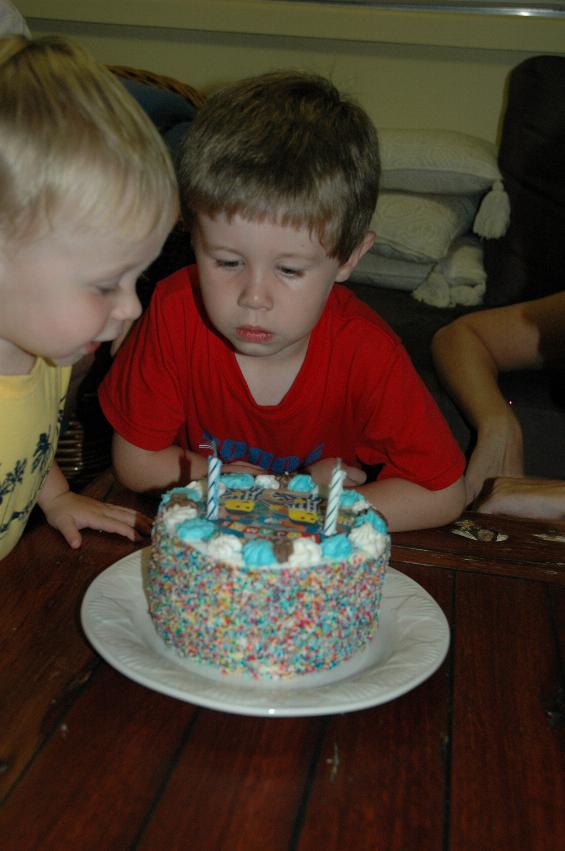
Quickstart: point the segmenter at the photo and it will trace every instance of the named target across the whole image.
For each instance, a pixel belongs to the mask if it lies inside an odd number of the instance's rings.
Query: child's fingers
[[[141,534],[137,531],[135,523],[135,512],[131,512],[125,509],[119,510],[119,507],[115,507],[109,506],[110,510],[106,512],[98,510],[81,512],[80,517],[76,517],[76,522],[81,529],[89,528],[100,532],[115,533],[127,538],[133,542],[140,540]],[[69,539],[63,530],[63,521],[58,526],[68,540]]]
[[[351,466],[342,466],[348,477],[344,481],[344,487],[353,487],[364,484],[366,482],[367,476],[363,470],[359,468]]]
[[[109,533],[119,534],[134,542],[150,535],[152,526],[151,519],[133,510],[109,504],[103,504],[103,511],[97,510],[84,516],[80,524],[82,528],[86,527]]]
[[[72,516],[66,515],[61,518],[57,524],[57,527],[71,548],[75,549],[79,548],[82,542],[82,537],[78,528]]]
[[[134,542],[138,541],[141,536],[134,526],[129,523],[115,517],[102,515],[95,519],[93,523],[88,523],[89,527],[104,532],[118,534]]]
[[[82,539],[79,529],[89,528],[97,531],[118,534],[134,542],[150,535],[152,526],[152,519],[134,510],[111,504],[105,504],[89,498],[73,495],[73,506],[67,506],[66,510],[50,515],[49,522],[59,530],[71,547],[76,548],[80,546]]]
[[[222,472],[229,473],[249,473],[254,475],[263,474],[266,472],[263,468],[253,464],[245,462],[235,462],[233,463],[223,465]]]
[[[133,528],[142,536],[147,536],[151,534],[153,520],[149,517],[137,511],[118,506],[107,502],[104,506],[104,513],[107,517],[121,522]]]

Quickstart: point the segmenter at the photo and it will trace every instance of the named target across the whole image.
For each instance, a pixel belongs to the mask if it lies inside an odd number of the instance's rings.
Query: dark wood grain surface
[[[565,808],[563,672],[565,612],[565,526],[469,514],[464,525],[393,536],[393,565],[428,590],[444,610],[452,629],[450,653],[437,672],[416,689],[389,703],[353,713],[301,718],[254,718],[205,709],[157,693],[131,681],[103,662],[86,641],[80,622],[80,604],[89,584],[104,568],[148,542],[133,543],[87,531],[80,552],[70,550],[59,535],[36,518],[15,551],[0,564],[0,847],[5,851],[54,851],[102,849],[184,849],[212,851],[310,851],[356,849],[367,851],[483,851],[497,849],[549,851],[563,848]],[[88,487],[88,493],[153,514],[156,502],[121,490],[108,472]]]

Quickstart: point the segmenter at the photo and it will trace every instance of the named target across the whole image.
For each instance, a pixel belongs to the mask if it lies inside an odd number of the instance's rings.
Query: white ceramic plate
[[[380,627],[372,644],[353,659],[327,672],[316,673],[287,680],[255,680],[237,675],[224,675],[205,665],[181,659],[162,642],[155,631],[148,612],[144,585],[148,552],[147,548],[124,558],[108,568],[93,581],[85,594],[81,611],[83,627],[91,643],[104,659],[127,677],[156,691],[202,706],[239,714],[276,717],[332,714],[362,709],[395,699],[417,686],[434,673],[444,659],[449,645],[449,627],[442,611],[432,597],[415,581],[393,569],[387,571],[381,607]]]

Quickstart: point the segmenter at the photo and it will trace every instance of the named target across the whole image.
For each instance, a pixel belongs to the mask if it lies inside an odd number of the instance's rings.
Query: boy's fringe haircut
[[[329,255],[345,262],[366,233],[376,206],[380,169],[377,134],[372,122],[361,107],[342,96],[330,81],[316,75],[280,71],[245,80],[223,89],[208,99],[188,131],[178,163],[182,211],[188,226],[194,214],[201,212],[211,216],[224,212],[229,218],[236,214],[254,220],[270,219],[297,227],[307,226],[317,236]]]
[[[161,221],[174,221],[178,206],[176,179],[168,151],[156,128],[119,81],[78,46],[62,38],[48,37],[31,40],[21,36],[0,39],[0,238],[4,240],[25,238],[39,229],[49,227],[64,202],[72,203],[77,226],[128,230],[142,239]]]

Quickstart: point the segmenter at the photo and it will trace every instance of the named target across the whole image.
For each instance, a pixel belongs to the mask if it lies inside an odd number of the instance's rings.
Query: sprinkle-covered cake
[[[365,648],[377,629],[382,586],[390,551],[390,540],[385,521],[357,491],[347,489],[339,492],[334,522],[328,534],[328,507],[310,476],[280,477],[231,473],[219,477],[217,505],[211,509],[205,481],[171,489],[163,496],[154,525],[148,581],[149,612],[160,637],[179,654],[228,674],[243,674],[258,678],[281,678],[329,670]]]

